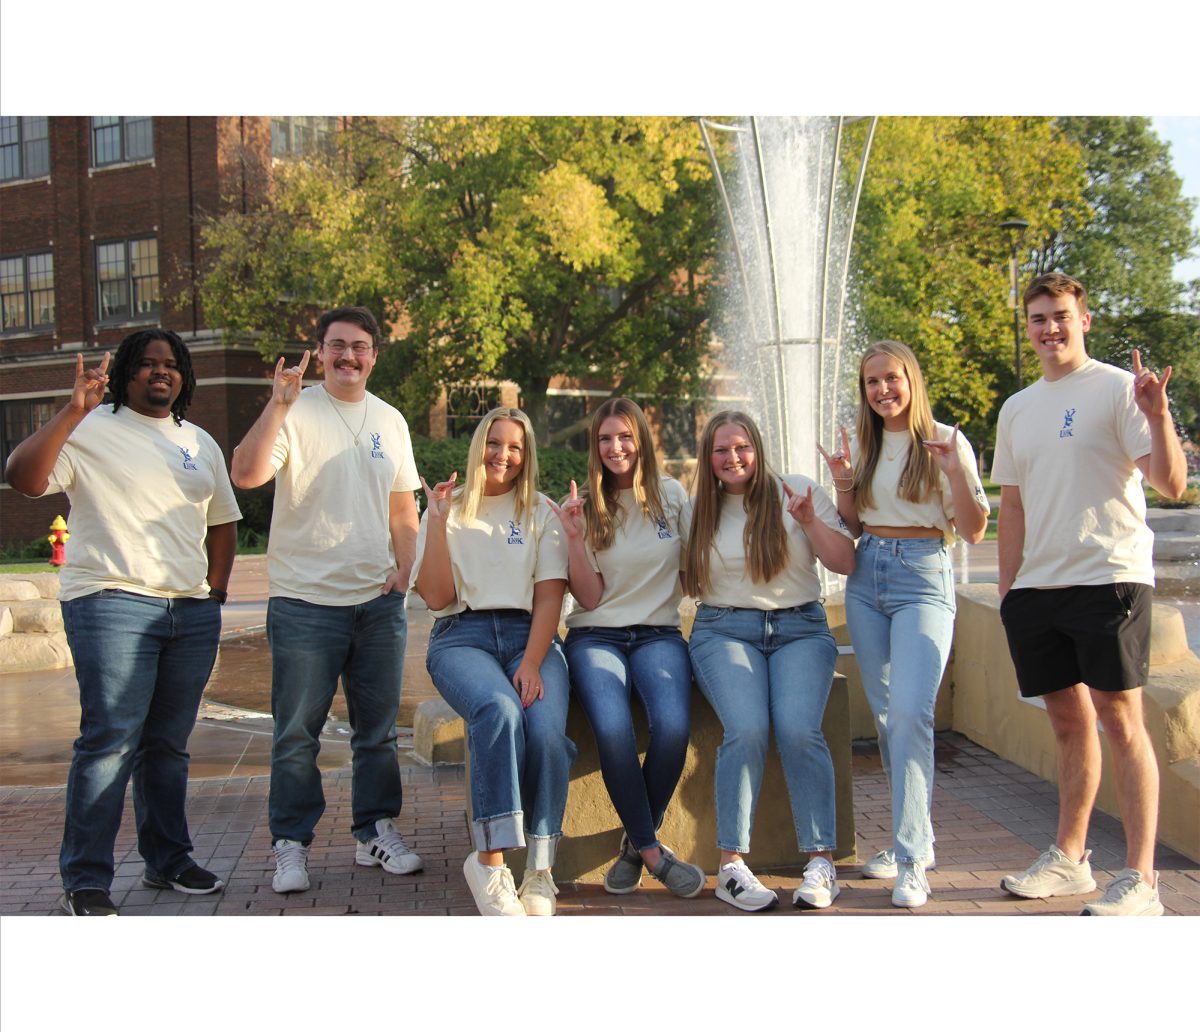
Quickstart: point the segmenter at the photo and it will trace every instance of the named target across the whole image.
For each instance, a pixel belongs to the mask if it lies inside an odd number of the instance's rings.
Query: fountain
[[[839,117],[751,117],[729,125],[700,118],[699,127],[711,161],[730,229],[729,243],[741,288],[729,290],[725,304],[722,367],[735,381],[728,392],[746,400],[739,404],[760,424],[770,456],[783,472],[803,473],[830,487],[828,472],[815,444],[835,442],[838,424],[851,416],[856,399],[845,388],[852,383],[841,361],[846,289],[852,232],[876,120]],[[848,128],[854,122],[866,122],[857,170],[844,164]],[[734,159],[729,169],[721,168],[709,131],[733,134]]]

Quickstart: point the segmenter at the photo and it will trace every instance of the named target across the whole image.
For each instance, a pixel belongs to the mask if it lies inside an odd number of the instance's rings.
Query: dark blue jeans
[[[682,772],[689,738],[692,677],[687,647],[678,628],[641,625],[628,628],[587,627],[570,629],[564,644],[572,686],[583,707],[595,735],[604,783],[630,840],[638,850],[660,845],[656,835]],[[637,693],[649,725],[649,740],[644,765],[640,760],[632,718],[631,689]]]
[[[162,599],[116,590],[105,590],[62,604],[65,630],[74,659],[80,694],[81,719],[66,791],[66,819],[59,862],[64,889],[110,889],[114,872],[114,845],[121,819],[126,788],[132,776],[138,848],[149,867],[170,878],[190,866],[191,843],[185,811],[189,756],[186,747],[217,652],[221,622],[219,605],[207,599]]]
[[[271,597],[268,602],[267,633],[272,652],[272,714],[275,720],[268,809],[272,840],[287,839],[308,844],[326,805],[317,760],[322,732],[340,676],[352,731],[352,835],[361,842],[374,837],[376,820],[400,815],[402,792],[396,748],[396,722],[399,706],[407,627],[403,593],[393,592],[355,606],[322,606],[291,598]]]

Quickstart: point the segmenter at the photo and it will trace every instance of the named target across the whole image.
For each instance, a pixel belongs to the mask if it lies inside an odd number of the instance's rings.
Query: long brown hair
[[[716,431],[723,425],[735,425],[745,432],[756,452],[755,470],[741,499],[747,518],[743,539],[747,566],[753,583],[767,583],[787,565],[790,553],[783,517],[783,497],[778,478],[765,458],[760,432],[750,416],[736,410],[723,410],[712,417],[702,432],[693,487],[695,500],[683,571],[685,589],[691,596],[699,596],[711,585],[710,561],[711,549],[718,528],[724,492],[723,486],[713,472],[711,458]]]
[[[921,369],[914,353],[906,344],[886,339],[872,344],[864,353],[860,361],[858,380],[859,404],[856,427],[859,452],[852,483],[856,504],[860,511],[874,506],[871,487],[881,451],[883,438],[883,417],[873,410],[867,400],[865,381],[865,365],[871,358],[882,355],[898,360],[908,381],[910,400],[905,413],[909,438],[908,457],[899,485],[899,495],[909,502],[922,503],[940,488],[940,473],[929,450],[923,447],[922,441],[936,438],[936,430]]]
[[[588,543],[595,553],[613,546],[620,511],[619,492],[615,476],[605,467],[600,455],[598,439],[601,425],[609,417],[618,417],[626,422],[636,438],[638,453],[637,463],[633,473],[633,496],[647,519],[666,520],[660,490],[660,481],[651,431],[642,409],[631,399],[616,397],[604,402],[593,414],[588,437],[588,464],[587,499],[585,510]]]

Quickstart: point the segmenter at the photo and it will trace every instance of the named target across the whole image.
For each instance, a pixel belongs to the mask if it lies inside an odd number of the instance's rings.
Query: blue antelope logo
[[[1064,423],[1062,428],[1059,433],[1060,438],[1073,437],[1073,429],[1072,429],[1074,417],[1076,412],[1075,408],[1065,409],[1064,418]]]
[[[181,446],[177,446],[182,454],[182,468],[189,470],[197,470],[197,466],[195,465],[195,461],[187,448]]]
[[[374,458],[384,458],[382,450],[381,439],[381,433],[371,433],[371,456]]]
[[[669,539],[672,537],[665,519],[661,518],[656,518],[655,521],[657,529],[657,537],[660,539]]]
[[[524,543],[521,532],[520,524],[512,520],[508,520],[509,529],[507,543],[512,544],[523,545]]]

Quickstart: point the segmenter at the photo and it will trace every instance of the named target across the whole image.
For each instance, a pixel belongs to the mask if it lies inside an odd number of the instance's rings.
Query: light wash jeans
[[[882,762],[891,788],[893,844],[899,862],[927,861],[932,855],[934,838],[931,817],[934,776],[934,711],[937,693],[950,651],[956,605],[949,558],[942,539],[884,539],[864,532],[858,544],[855,570],[846,582],[846,616],[866,694],[877,725]]]
[[[132,776],[138,851],[152,870],[169,879],[191,866],[191,844],[185,810],[189,757],[186,744],[194,726],[202,693],[215,661],[221,625],[220,606],[208,599],[164,599],[108,589],[61,604],[65,631],[73,655],[80,696],[81,720],[66,789],[65,827],[60,854],[60,869],[64,890],[110,889],[114,872],[114,846],[122,815],[126,788]]]
[[[521,610],[470,610],[436,620],[430,634],[426,666],[440,695],[466,722],[471,765],[470,771],[474,845],[479,852],[528,847],[527,866],[538,870],[552,867],[562,825],[575,746],[565,733],[570,690],[567,669],[557,637],[539,667],[545,694],[526,710],[511,680],[523,658],[531,624],[531,614]]]
[[[584,709],[596,739],[603,780],[630,841],[638,851],[660,845],[656,835],[683,770],[689,738],[692,677],[687,648],[678,627],[641,625],[626,628],[586,627],[570,629],[564,645],[572,686]],[[640,762],[632,715],[631,693],[637,693],[649,725],[649,740],[644,763]]]
[[[836,843],[836,807],[833,765],[821,728],[838,652],[821,604],[814,602],[798,607],[773,611],[699,605],[689,641],[689,651],[697,684],[718,715],[724,729],[724,739],[718,751],[715,780],[718,848],[732,852],[749,853],[751,833],[772,728],[788,788],[798,845],[805,853],[832,850]]]
[[[287,839],[308,844],[326,805],[317,760],[320,738],[340,676],[352,731],[352,835],[363,843],[375,837],[375,821],[400,815],[402,791],[396,747],[396,720],[399,706],[407,627],[403,593],[393,592],[354,606],[326,606],[286,597],[269,598],[266,629],[272,652],[272,711],[274,722],[268,813],[272,840]]]

